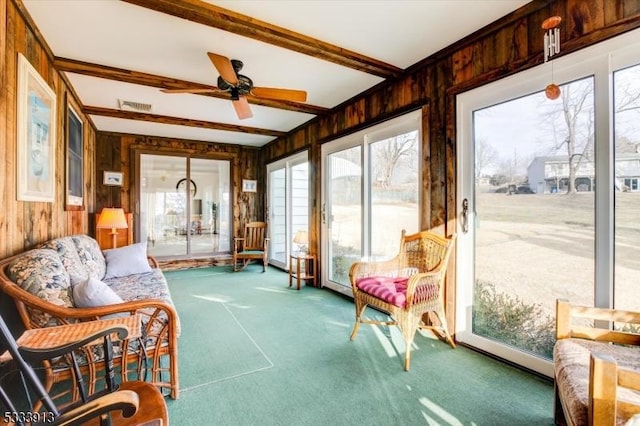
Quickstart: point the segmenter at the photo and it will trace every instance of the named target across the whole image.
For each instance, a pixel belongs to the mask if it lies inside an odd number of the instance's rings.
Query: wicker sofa
[[[177,399],[179,393],[177,340],[179,333],[179,319],[172,302],[166,280],[155,259],[146,256],[146,246],[134,245],[102,252],[96,240],[86,235],[74,235],[47,241],[36,248],[0,261],[0,289],[13,300],[25,328],[29,329],[135,314],[141,315],[144,339],[130,342],[125,340],[115,353],[114,366],[123,381],[144,374],[149,381],[166,390],[173,399]],[[88,376],[89,391],[94,391],[101,375],[95,373],[103,369],[102,354],[98,347],[86,350],[81,358],[82,372]],[[56,383],[74,378],[72,369],[46,363],[45,384],[51,389]],[[101,291],[105,290],[117,299],[104,306],[102,301],[87,301],[87,295],[100,294],[92,289],[82,294],[82,305],[78,288],[88,288],[89,284],[99,284]]]
[[[572,305],[565,300],[558,300],[556,306],[556,343],[554,347],[555,424],[602,426],[627,425],[640,425],[640,334],[635,332],[640,324],[640,313],[610,309],[604,309]],[[616,330],[594,327],[594,320],[608,324],[615,323]]]

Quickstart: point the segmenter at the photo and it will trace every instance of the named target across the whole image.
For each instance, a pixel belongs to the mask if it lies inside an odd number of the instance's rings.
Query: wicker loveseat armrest
[[[147,258],[151,267],[154,268],[159,268],[159,264],[156,258],[148,255]]]

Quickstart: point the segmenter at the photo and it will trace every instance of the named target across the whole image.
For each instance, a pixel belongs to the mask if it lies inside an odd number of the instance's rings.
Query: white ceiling
[[[304,90],[308,93],[307,104],[331,108],[380,82],[382,78],[280,47],[116,0],[79,1],[75,0],[22,0],[55,56],[215,86],[218,74],[206,54],[212,52],[245,62],[241,73],[250,77],[255,85]],[[342,47],[404,69],[527,3],[527,0],[438,0],[386,1],[378,0],[328,1],[263,0],[235,1],[208,1],[208,3]],[[83,106],[119,109],[118,99],[153,104],[152,114],[287,132],[312,119],[315,115],[251,104],[253,118],[238,120],[229,100],[191,94],[164,94],[157,88],[71,73],[66,73]],[[97,130],[259,146],[273,140],[274,136],[226,131],[91,115]]]

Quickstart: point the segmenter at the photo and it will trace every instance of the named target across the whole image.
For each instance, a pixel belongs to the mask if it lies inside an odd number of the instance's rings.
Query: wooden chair
[[[632,425],[640,424],[640,321],[640,312],[612,309],[589,307],[572,304],[559,298],[556,302],[556,342],[554,346],[554,416],[555,424],[599,426]]]
[[[48,362],[52,359],[62,357],[70,357],[73,361],[73,368],[80,372],[73,352],[88,344],[93,344],[103,338],[105,354],[111,352],[109,335],[117,334],[120,340],[126,338],[128,331],[125,327],[107,327],[71,343],[66,343],[57,347],[37,348],[19,347],[4,321],[0,315],[0,341],[7,350],[17,368],[25,395],[20,396],[18,390],[21,386],[10,383],[10,388],[0,381],[0,401],[5,407],[5,415],[9,413],[11,423],[23,425],[32,423],[62,425],[153,425],[157,426],[168,425],[168,413],[164,398],[156,386],[151,383],[138,381],[130,381],[115,385],[113,381],[111,358],[105,355],[105,362],[107,366],[106,389],[88,396],[83,381],[79,379],[76,384],[82,395],[81,401],[59,406],[55,404],[32,366]],[[10,375],[5,374],[4,381]],[[13,418],[11,413],[16,413]],[[5,390],[10,389],[10,393]]]
[[[406,372],[410,367],[410,353],[416,331],[420,328],[429,328],[441,331],[449,344],[455,349],[455,344],[449,333],[444,309],[443,290],[445,276],[455,236],[445,238],[428,231],[407,235],[403,229],[401,237],[400,250],[398,255],[388,261],[372,262],[357,262],[352,265],[349,274],[355,301],[356,321],[351,336],[351,340],[355,339],[361,323],[384,325],[396,325],[401,331],[406,344],[405,367]],[[364,312],[367,306],[371,306],[390,314],[391,321],[379,321],[363,318]],[[439,325],[425,325],[422,321],[423,314],[433,312],[439,321]]]
[[[238,237],[234,238],[233,260],[233,265],[234,271],[238,271],[244,269],[251,260],[262,260],[263,264],[263,272],[265,272],[268,264],[268,250],[269,238],[267,238],[267,224],[264,222],[250,222],[246,224],[243,237]],[[241,266],[238,270],[238,262],[241,261]]]

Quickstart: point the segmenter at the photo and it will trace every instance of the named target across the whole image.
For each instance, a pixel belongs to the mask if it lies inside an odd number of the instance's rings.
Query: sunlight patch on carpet
[[[184,354],[189,363],[180,363],[180,372],[181,392],[252,374],[272,368],[274,364],[239,321],[225,303],[212,302],[207,298],[203,298],[180,311],[181,320],[191,326],[183,330],[179,340],[179,353]]]
[[[455,426],[464,426],[457,418],[447,411],[442,407],[425,397],[419,399],[420,403],[426,407],[430,412],[432,414],[438,417],[439,421],[434,419],[428,414],[423,411],[422,413],[428,421],[435,421],[434,425],[435,424],[439,425],[443,422],[448,425]]]
[[[289,291],[285,290],[272,288],[264,287],[256,287],[257,290],[266,291],[264,292],[283,293],[290,293]]]
[[[228,296],[215,294],[211,294],[207,295],[193,295],[194,298],[196,298],[214,302],[225,303],[229,302],[231,300]]]

